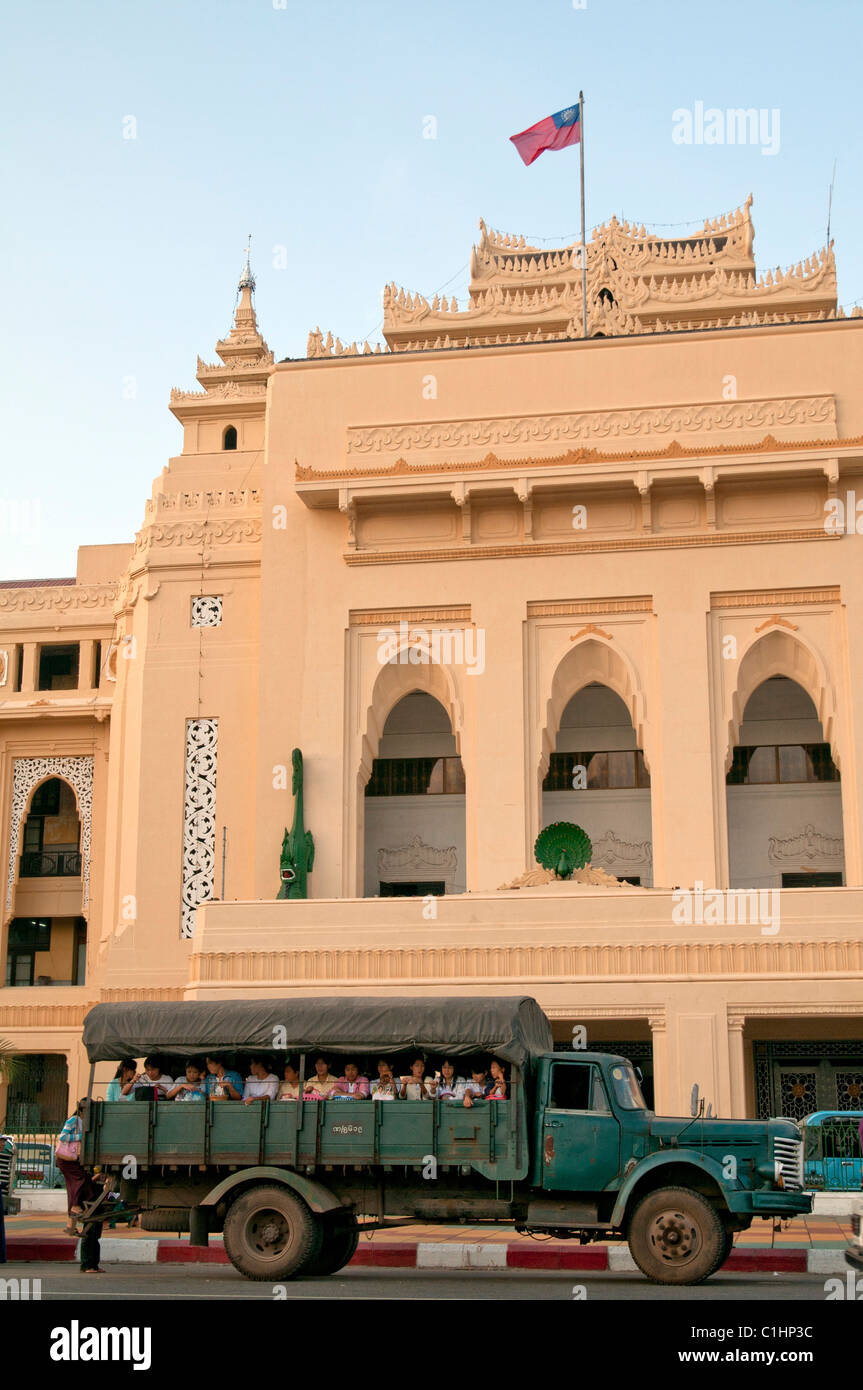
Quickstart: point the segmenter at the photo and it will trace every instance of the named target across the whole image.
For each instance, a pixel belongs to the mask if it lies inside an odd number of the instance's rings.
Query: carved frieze
[[[155,524],[143,527],[137,534],[133,550],[135,554],[149,548],[193,548],[199,551],[203,545],[226,545],[242,543],[259,543],[262,535],[262,524],[259,518],[217,518],[205,521],[193,521]]]
[[[409,844],[395,848],[383,848],[378,851],[377,858],[378,871],[385,878],[393,878],[398,881],[427,877],[431,872],[453,875],[457,872],[458,860],[456,847],[438,848],[424,843],[420,836],[415,836]]]
[[[91,585],[64,585],[37,587],[0,589],[0,612],[19,612],[53,610],[62,612],[108,608],[112,606],[117,593],[117,584]]]
[[[768,851],[768,859],[773,863],[792,860],[823,861],[827,860],[838,861],[842,859],[844,854],[843,837],[826,834],[818,830],[810,822],[799,833],[783,838],[769,836]]]
[[[604,834],[592,841],[591,865],[610,864],[624,865],[635,864],[652,864],[652,844],[650,840],[639,842],[627,842],[617,837],[612,829],[607,829]]]
[[[417,422],[380,426],[356,426],[347,430],[348,455],[546,443],[575,444],[598,440],[654,439],[663,435],[705,434],[820,425],[836,426],[835,402],[833,396],[802,396],[793,398],[726,401],[689,405],[671,405],[629,410],[615,410],[439,422]]]

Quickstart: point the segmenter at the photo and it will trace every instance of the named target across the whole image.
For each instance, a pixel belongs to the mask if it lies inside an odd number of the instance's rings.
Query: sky
[[[276,358],[305,356],[308,331],[317,325],[346,342],[380,339],[383,284],[466,299],[470,253],[481,215],[490,227],[554,246],[579,235],[578,148],[548,153],[525,169],[508,137],[575,101],[583,88],[587,228],[614,214],[675,236],[754,197],[755,252],[759,270],[794,264],[825,244],[830,184],[841,305],[863,302],[863,186],[857,112],[863,8],[859,0],[728,0],[710,7],[687,0],[435,0],[427,4],[398,0],[118,0],[45,1],[5,9],[0,151],[4,331],[0,369],[4,427],[0,471],[0,579],[72,576],[78,545],[131,541],[155,477],[181,446],[181,427],[167,409],[171,386],[194,389],[196,356],[213,361],[215,341],[229,330],[249,233],[259,324]],[[752,144],[679,142],[683,111],[694,112],[752,107],[763,113],[763,133]]]

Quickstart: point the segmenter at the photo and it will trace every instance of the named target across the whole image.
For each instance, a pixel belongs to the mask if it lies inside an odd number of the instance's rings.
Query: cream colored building
[[[4,894],[0,1034],[32,1058],[6,1120],[44,1128],[87,1079],[79,1039],[83,1015],[95,1000],[313,994],[533,993],[549,1012],[562,1047],[583,1026],[587,1043],[631,1052],[663,1111],[685,1109],[695,1080],[719,1114],[804,1114],[821,1106],[860,1109],[863,1084],[863,591],[863,319],[838,312],[832,246],[786,272],[755,272],[750,201],[686,239],[667,240],[612,219],[587,245],[588,337],[583,339],[580,249],[545,251],[479,226],[467,306],[386,288],[383,351],[311,332],[307,359],[275,362],[258,329],[248,264],[232,329],[212,366],[198,359],[199,390],[171,392],[183,448],[158,477],[133,544],[81,548],[75,578],[0,585],[0,847]],[[535,867],[533,844],[542,825],[575,820],[591,835],[594,865],[630,882],[621,887],[571,883],[501,889]],[[307,901],[277,901],[281,836],[292,820],[291,749],[305,755],[304,812],[317,852]]]

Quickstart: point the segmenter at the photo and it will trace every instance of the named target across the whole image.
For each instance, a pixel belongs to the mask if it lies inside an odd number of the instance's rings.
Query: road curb
[[[480,1242],[462,1243],[419,1241],[377,1243],[363,1239],[350,1265],[358,1267],[490,1271],[504,1268],[526,1270],[636,1271],[636,1266],[624,1244],[580,1246],[550,1241],[522,1242]],[[829,1247],[737,1248],[723,1267],[725,1273],[827,1274],[845,1272],[844,1246]],[[145,1264],[226,1264],[230,1262],[220,1240],[206,1247],[192,1247],[186,1239],[105,1238],[101,1242],[102,1263]],[[9,1236],[6,1241],[8,1262],[72,1262],[78,1259],[78,1243],[70,1238]]]

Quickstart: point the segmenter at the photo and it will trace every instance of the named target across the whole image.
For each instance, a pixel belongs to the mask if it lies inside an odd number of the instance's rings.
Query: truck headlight
[[[756,1172],[765,1182],[770,1183],[779,1188],[784,1188],[785,1184],[784,1179],[782,1165],[778,1159],[773,1161],[768,1161],[758,1165]]]

